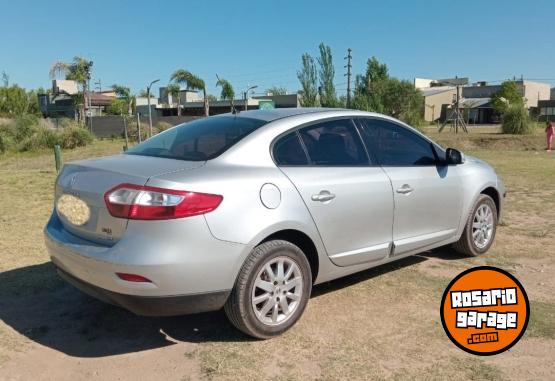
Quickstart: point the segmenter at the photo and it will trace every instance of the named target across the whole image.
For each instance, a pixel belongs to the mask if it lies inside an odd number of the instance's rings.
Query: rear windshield
[[[155,136],[128,150],[127,154],[159,157],[191,161],[203,161],[213,159],[221,154],[251,132],[267,123],[261,120],[234,116],[219,116],[205,118],[179,125]]]

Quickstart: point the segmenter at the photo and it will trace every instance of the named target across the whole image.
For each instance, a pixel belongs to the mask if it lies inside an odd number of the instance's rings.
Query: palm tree
[[[201,90],[203,91],[204,107],[205,116],[209,116],[209,105],[206,90],[205,82],[199,77],[195,75],[190,72],[183,69],[177,69],[171,76],[170,80],[176,83],[186,85],[187,89],[200,91]]]
[[[216,86],[220,86],[222,88],[221,93],[221,99],[225,99],[224,100],[228,99],[230,102],[231,112],[235,111],[234,110],[234,103],[235,93],[233,87],[230,82],[222,78],[219,78],[216,74],[217,80]]]
[[[132,115],[132,105],[134,98],[131,94],[130,88],[122,85],[113,84],[112,88],[115,93],[117,97],[125,101],[125,102],[128,107],[128,115]]]
[[[56,61],[51,67],[49,73],[50,78],[54,79],[59,75],[63,75],[68,80],[73,80],[82,86],[82,93],[75,100],[77,104],[82,96],[83,104],[82,112],[84,116],[84,110],[86,103],[86,94],[91,75],[93,62],[85,58],[81,57],[75,56],[71,62]]]
[[[150,95],[145,89],[141,89],[139,92],[138,96],[142,98],[146,98],[150,96],[150,98],[155,98],[154,94],[150,93]]]
[[[167,93],[171,95],[173,101],[174,97],[177,101],[177,115],[179,116],[181,115],[180,106],[181,101],[180,99],[181,89],[179,85],[175,83],[172,83],[167,85],[166,89]]]
[[[124,101],[128,108],[128,115],[132,115],[132,104],[133,98],[129,88],[125,86],[115,84],[111,86],[118,98]],[[127,116],[123,112],[123,106],[122,104],[121,112],[121,116],[123,121],[124,127],[125,146],[128,147],[128,135],[127,120]]]

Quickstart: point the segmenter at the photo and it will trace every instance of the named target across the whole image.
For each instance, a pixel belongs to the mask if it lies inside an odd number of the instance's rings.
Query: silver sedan
[[[55,208],[45,229],[46,245],[61,276],[88,294],[142,315],[175,315],[224,309],[231,322],[242,331],[257,338],[268,338],[285,332],[301,317],[314,285],[437,247],[452,244],[457,251],[470,255],[482,255],[492,246],[506,191],[501,181],[489,164],[453,149],[445,149],[402,122],[383,115],[349,110],[311,109],[301,108],[251,111],[211,117],[176,126],[117,156],[66,163],[55,184]]]

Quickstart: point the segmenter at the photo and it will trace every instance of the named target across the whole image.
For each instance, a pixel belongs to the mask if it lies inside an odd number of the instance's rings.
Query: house
[[[470,86],[466,86],[462,88],[463,106],[470,123],[486,124],[487,123],[498,123],[500,118],[493,108],[491,97],[496,93],[501,90],[501,84],[492,85],[485,82],[478,82]],[[514,80],[516,85],[523,98],[525,107],[531,111],[537,108],[540,101],[549,99],[550,95],[550,85],[526,80]]]
[[[149,115],[149,101],[147,97],[135,97],[135,109],[137,113],[144,116]],[[151,113],[154,117],[154,115],[158,115],[157,110],[160,105],[159,103],[159,99],[151,97],[150,102]]]
[[[252,97],[257,100],[267,100],[273,102],[275,108],[295,108],[300,107],[300,96],[296,93],[292,94],[274,95],[256,96]]]
[[[300,107],[300,103],[299,94],[274,95],[256,96],[246,99],[235,99],[233,102],[235,108],[239,111],[245,110],[245,104],[248,110],[257,109],[263,105],[263,107],[283,108],[296,107]],[[179,102],[180,114],[184,116],[204,116],[204,102],[199,92],[190,90],[181,90]],[[161,116],[173,116],[177,115],[177,100],[168,93],[166,87],[159,88],[159,99],[151,98],[151,107],[152,115]],[[231,112],[231,104],[230,100],[213,100],[209,102],[209,109],[210,115],[214,115]],[[147,98],[137,98],[137,111],[142,115],[148,115],[148,102]]]
[[[501,89],[501,84],[490,84],[483,81],[468,85],[460,86],[459,104],[463,114],[468,123],[479,124],[498,123],[500,117],[493,108],[491,97]],[[414,82],[415,88],[419,88],[424,97],[424,119],[429,122],[440,120],[444,120],[449,114],[453,103],[456,99],[456,87],[452,86],[440,86],[444,83],[440,80],[427,79],[423,78],[415,78]],[[550,99],[550,85],[521,79],[522,80],[515,80],[516,86],[522,95],[526,108],[530,110],[536,110],[539,102]]]
[[[538,120],[541,121],[555,121],[555,99],[551,98],[553,99],[547,100],[540,100],[538,103]]]
[[[470,124],[480,124],[499,123],[500,117],[494,110],[490,98],[462,98],[460,102],[460,107],[466,122]]]
[[[514,80],[515,83],[525,101],[525,107],[529,109],[538,106],[538,100],[548,100],[550,97],[550,85],[548,84],[524,80]],[[501,84],[490,85],[485,82],[478,82],[470,86],[466,86],[462,88],[462,96],[465,98],[491,98],[492,95],[501,89]]]
[[[446,116],[446,109],[448,105],[452,104],[454,99],[456,99],[456,87],[452,86],[437,86],[433,87],[429,87],[419,88],[424,98],[424,120],[428,122],[434,122],[440,120],[444,120]]]
[[[79,88],[76,81],[68,80],[52,80],[52,93],[38,94],[39,108],[44,117],[52,117],[56,118],[60,117],[77,118],[78,109],[75,105],[75,97],[79,92]],[[98,116],[103,114],[113,99],[117,96],[112,90],[101,92],[86,92],[87,108],[86,112],[87,116]]]

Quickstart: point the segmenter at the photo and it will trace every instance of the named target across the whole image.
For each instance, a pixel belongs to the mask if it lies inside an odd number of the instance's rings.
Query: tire
[[[497,227],[497,209],[495,203],[491,197],[482,193],[476,201],[468,217],[463,233],[459,240],[453,244],[454,249],[460,253],[470,256],[478,256],[483,254],[488,251],[494,241]],[[485,210],[491,212],[491,219],[487,218],[481,221],[478,214],[480,210]],[[482,229],[482,237],[478,231]],[[477,239],[473,236],[477,232]],[[491,231],[487,227],[491,225]],[[481,237],[485,239],[482,240],[478,239]],[[473,227],[476,222],[477,226]]]
[[[224,307],[225,313],[232,324],[241,331],[250,336],[261,339],[267,339],[281,334],[293,326],[298,320],[304,311],[310,296],[312,285],[312,276],[309,263],[303,252],[295,245],[289,242],[281,240],[273,240],[261,244],[254,248],[243,264],[231,293]],[[283,270],[279,272],[280,263]]]

